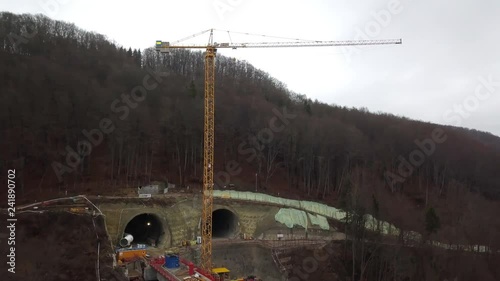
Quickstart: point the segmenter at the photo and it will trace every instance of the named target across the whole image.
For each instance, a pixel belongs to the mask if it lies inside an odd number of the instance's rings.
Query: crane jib
[[[162,52],[168,52],[172,49],[194,49],[217,48],[230,48],[234,49],[241,48],[260,48],[283,47],[311,47],[334,46],[352,46],[375,45],[402,44],[402,39],[390,39],[388,40],[357,40],[335,41],[317,41],[295,42],[297,41],[289,42],[264,42],[232,43],[215,43],[208,45],[204,44],[180,45],[172,45],[168,42],[156,41],[156,50]]]

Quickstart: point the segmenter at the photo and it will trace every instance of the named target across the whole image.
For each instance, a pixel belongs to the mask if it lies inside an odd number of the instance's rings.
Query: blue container
[[[175,255],[168,255],[165,260],[165,267],[168,268],[178,268],[179,266],[179,256]]]

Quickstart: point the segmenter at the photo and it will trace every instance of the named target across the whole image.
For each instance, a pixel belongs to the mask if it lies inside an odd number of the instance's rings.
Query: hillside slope
[[[500,198],[500,138],[486,133],[415,121],[389,114],[374,114],[364,110],[324,104],[288,90],[285,85],[247,63],[219,55],[216,68],[216,177],[217,189],[232,183],[239,190],[254,190],[287,197],[319,200],[348,209],[372,213],[381,219],[394,222],[403,229],[425,232],[425,211],[434,207],[442,223],[437,235],[443,240],[466,244],[498,245],[500,226],[498,221],[492,221],[491,216],[500,209],[496,200]],[[203,117],[203,56],[201,52],[178,51],[166,57],[152,50],[127,50],[108,41],[104,36],[84,31],[71,24],[52,20],[41,15],[19,15],[0,13],[0,30],[3,40],[0,50],[0,86],[1,92],[0,117],[2,168],[16,168],[19,176],[18,189],[24,201],[64,193],[114,193],[155,180],[169,181],[181,186],[199,187],[201,181]]]

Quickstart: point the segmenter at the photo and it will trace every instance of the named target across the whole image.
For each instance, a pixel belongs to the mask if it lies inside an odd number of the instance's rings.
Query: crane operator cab
[[[170,47],[169,49],[170,43],[168,42],[164,42],[160,40],[157,40],[155,45],[156,51],[158,51],[162,53],[170,53]]]

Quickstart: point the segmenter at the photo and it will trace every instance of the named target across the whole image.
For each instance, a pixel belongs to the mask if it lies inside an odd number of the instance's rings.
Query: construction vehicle
[[[229,48],[233,49],[244,48],[263,48],[286,47],[309,47],[332,46],[349,46],[372,45],[402,44],[402,39],[380,40],[360,40],[338,41],[323,41],[303,40],[293,39],[296,41],[280,42],[235,43],[232,42],[214,43],[213,36],[214,29],[209,29],[174,42],[166,42],[159,40],[156,41],[156,51],[163,53],[169,53],[174,49],[205,49],[204,64],[205,68],[204,75],[205,90],[204,95],[204,123],[203,176],[202,216],[201,231],[202,240],[201,247],[201,268],[207,272],[212,272],[212,220],[213,202],[214,176],[213,172],[214,162],[214,139],[215,133],[214,129],[215,107],[215,61],[216,53],[218,48]],[[202,35],[209,33],[209,38],[208,43],[202,44],[183,44],[182,42]],[[273,36],[260,35],[268,38]],[[229,34],[231,31],[223,31]]]
[[[117,261],[122,262],[128,262],[137,258],[145,258],[147,254],[147,253],[146,249],[130,249],[132,250],[127,250],[119,251],[117,254]]]
[[[217,268],[213,268],[212,270],[212,274],[215,275],[216,279],[217,280],[224,281],[228,281],[230,280],[229,275],[230,271],[227,268],[221,267]]]

